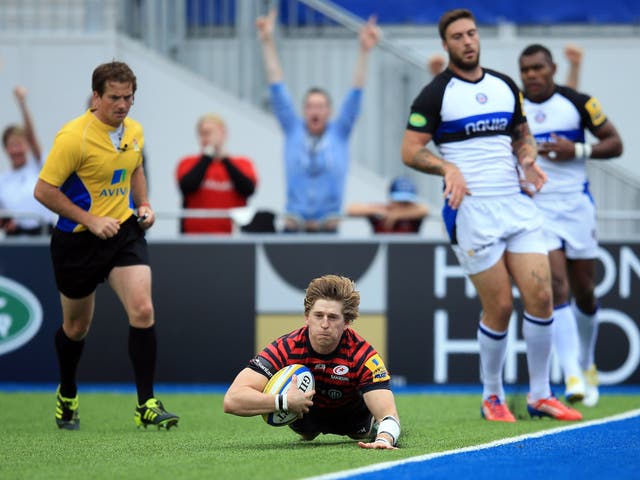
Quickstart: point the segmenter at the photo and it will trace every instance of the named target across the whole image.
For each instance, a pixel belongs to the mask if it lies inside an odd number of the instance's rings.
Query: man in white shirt
[[[10,160],[11,169],[0,175],[0,210],[6,211],[10,217],[0,218],[0,226],[8,236],[23,235],[38,235],[48,232],[55,220],[55,215],[36,200],[33,195],[34,189],[42,163],[42,151],[36,137],[30,113],[26,105],[27,89],[20,85],[13,90],[23,116],[24,127],[13,124],[6,127],[2,135],[3,146]]]

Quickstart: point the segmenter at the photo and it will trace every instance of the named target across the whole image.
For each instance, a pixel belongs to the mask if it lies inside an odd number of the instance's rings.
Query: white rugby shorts
[[[457,211],[451,210],[447,205],[442,213],[450,236],[454,233],[452,228],[455,223],[455,238],[452,237],[452,247],[464,272],[471,275],[484,271],[496,264],[506,251],[514,253],[535,253],[548,254],[541,226],[542,216],[531,198],[520,193],[501,196],[466,196]]]
[[[566,257],[570,259],[593,259],[597,257],[598,247],[596,221],[596,209],[592,198],[588,192],[564,194],[539,194],[534,197],[535,202],[544,217],[543,230],[548,251],[561,249],[565,251]]]

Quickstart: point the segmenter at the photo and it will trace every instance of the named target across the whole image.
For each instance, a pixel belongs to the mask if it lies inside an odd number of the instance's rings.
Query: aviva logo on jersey
[[[103,189],[100,193],[100,197],[111,197],[128,196],[128,188],[124,186],[114,186],[116,187]],[[115,185],[123,183],[125,181],[127,173],[126,169],[119,169],[114,171],[111,181],[111,185]]]
[[[39,330],[42,323],[42,308],[36,296],[29,290],[22,285],[8,278],[0,276],[0,355],[16,350],[33,338]]]
[[[126,178],[126,169],[119,169],[114,171],[113,176],[111,181],[111,185],[112,185],[124,182]]]

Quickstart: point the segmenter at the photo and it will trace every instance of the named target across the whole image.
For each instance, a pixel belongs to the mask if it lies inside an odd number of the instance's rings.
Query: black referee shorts
[[[94,292],[98,284],[103,283],[114,267],[136,265],[148,265],[148,254],[144,231],[137,223],[136,217],[132,216],[122,224],[118,233],[113,237],[103,240],[88,231],[84,231],[76,233],[62,231],[54,229],[51,239],[51,254],[56,283],[59,291],[67,297],[76,299],[83,298]]]

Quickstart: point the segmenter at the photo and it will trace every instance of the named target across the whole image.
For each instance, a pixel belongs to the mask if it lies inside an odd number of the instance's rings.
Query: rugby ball
[[[272,395],[285,394],[291,386],[293,375],[296,375],[297,388],[303,392],[309,391],[315,389],[315,380],[313,374],[306,366],[299,364],[294,364],[287,366],[280,370],[272,377],[264,388],[263,393],[272,394]],[[272,426],[284,426],[294,422],[297,418],[297,414],[284,411],[279,411],[261,415],[265,422]]]

